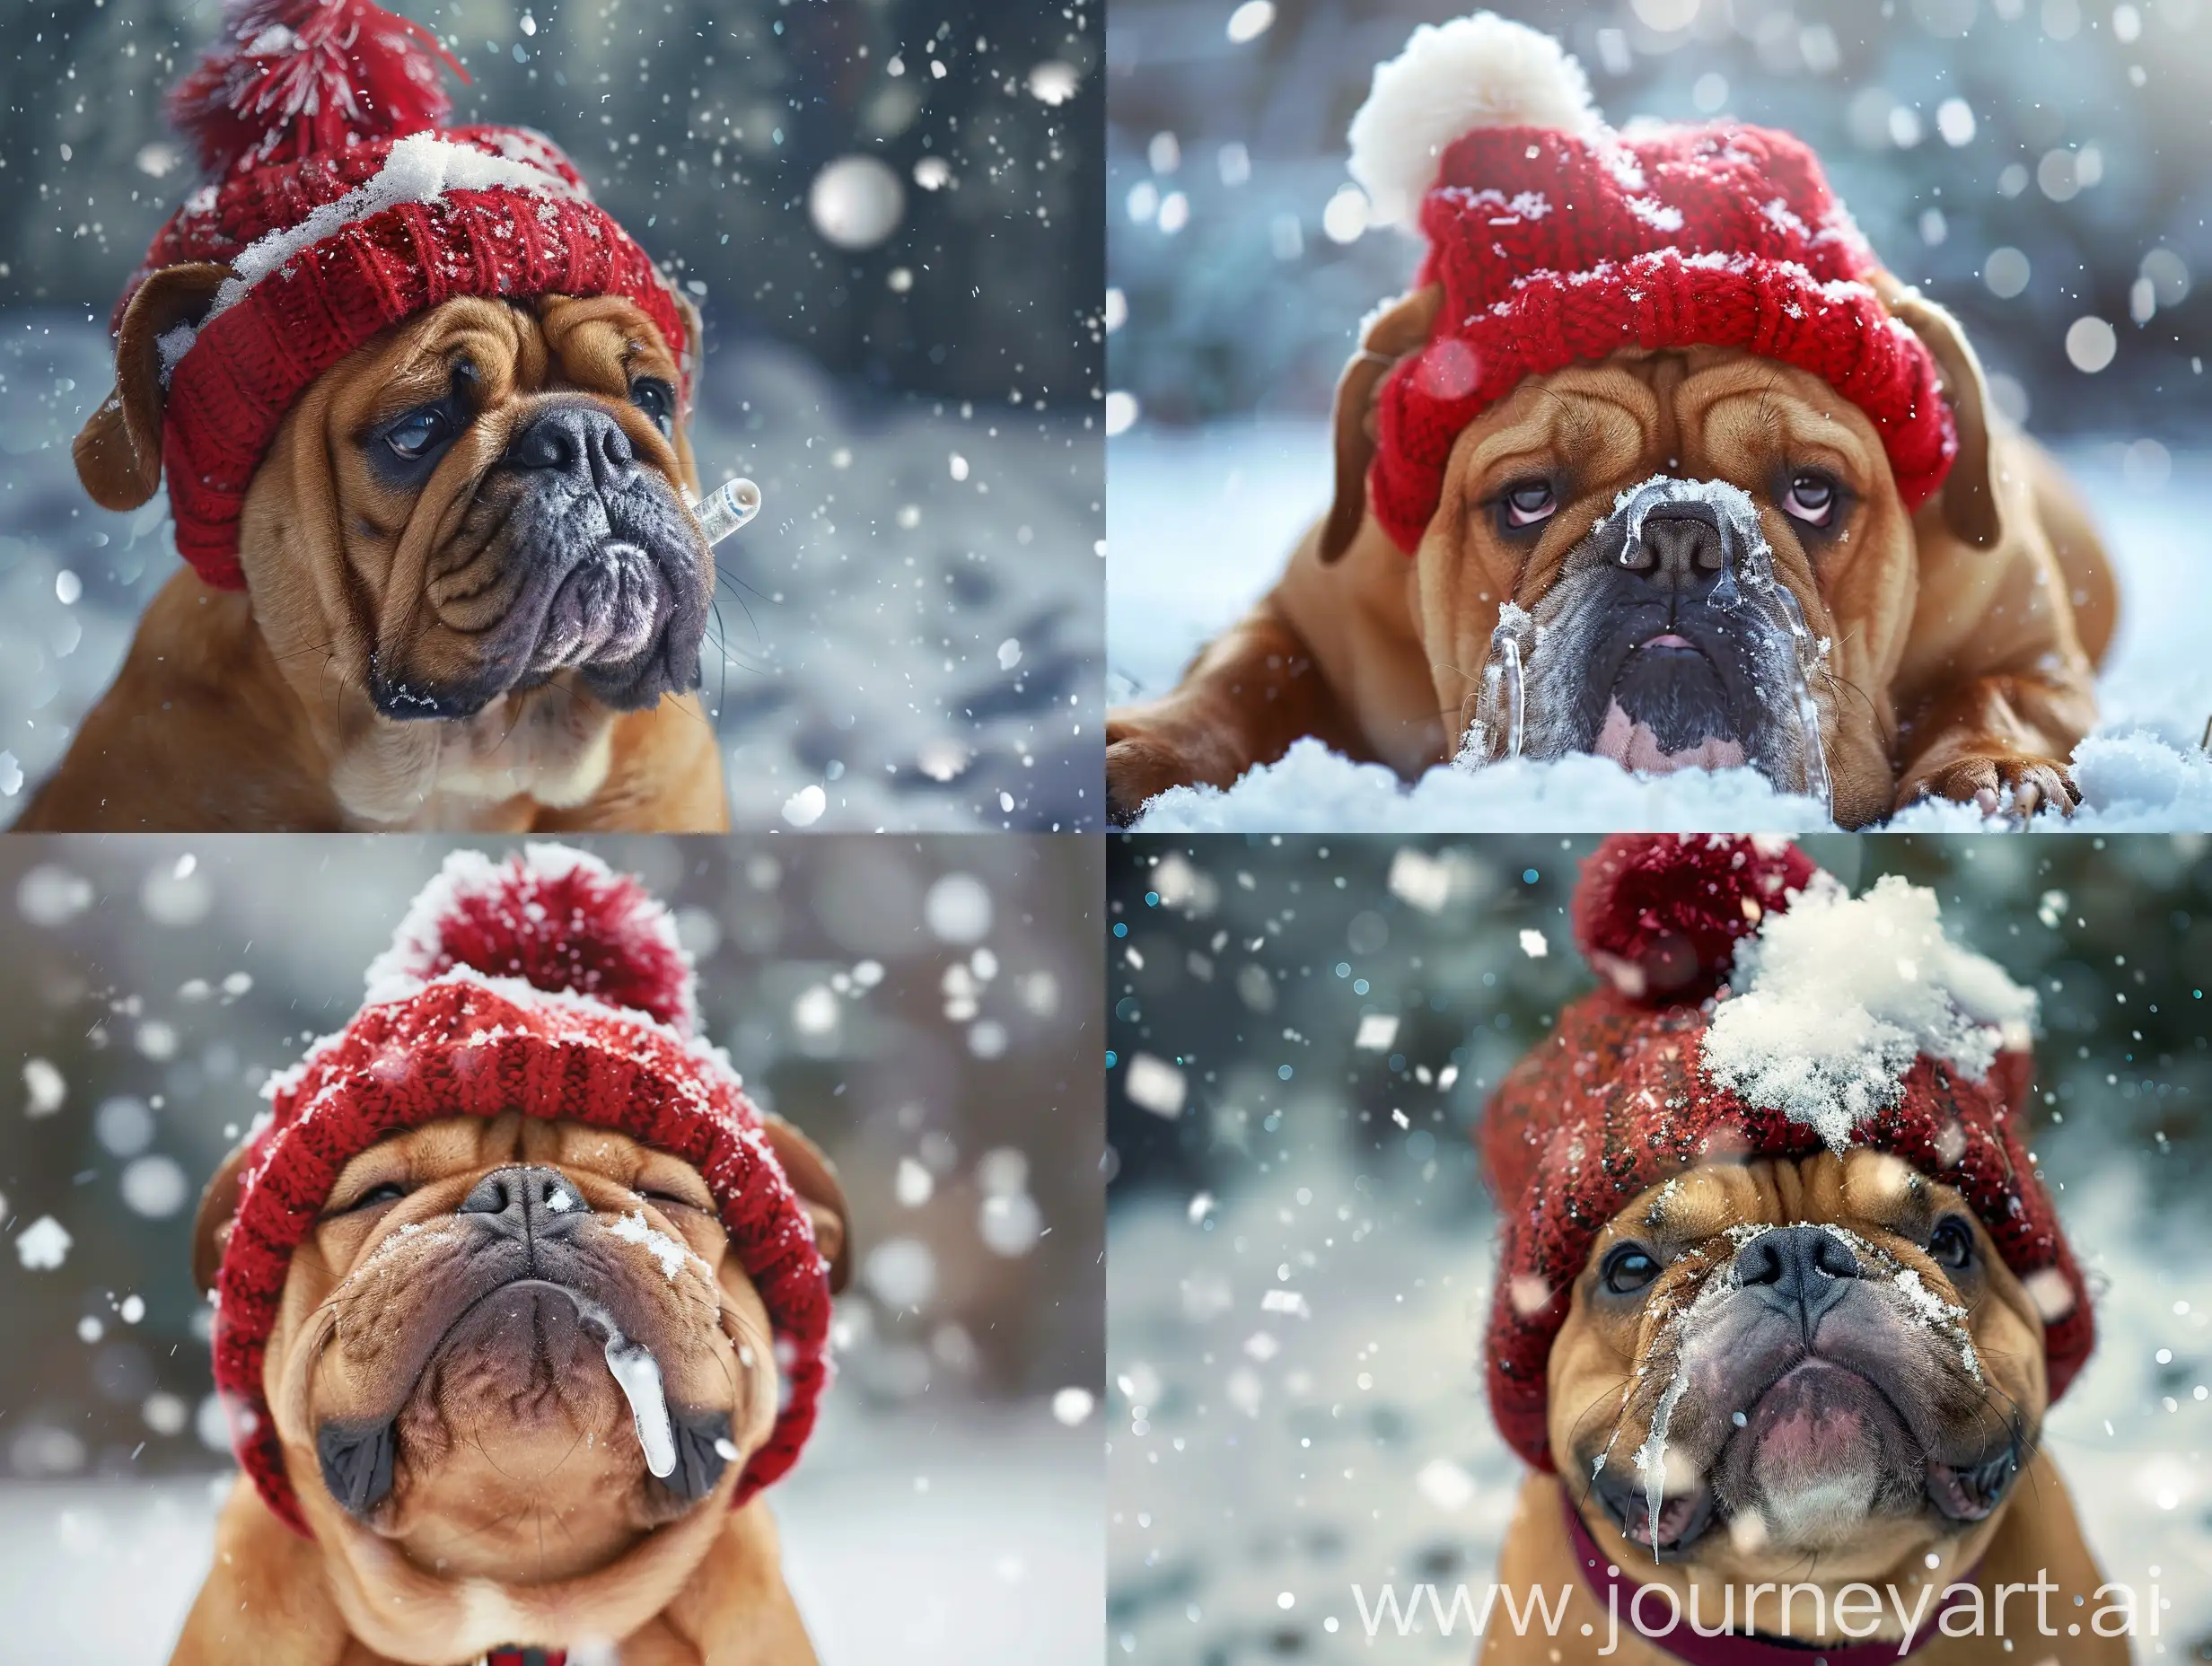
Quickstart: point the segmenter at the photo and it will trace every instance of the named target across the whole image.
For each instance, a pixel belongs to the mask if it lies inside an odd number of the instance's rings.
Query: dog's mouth
[[[562,670],[583,669],[589,676],[603,680],[610,671],[637,665],[666,632],[678,599],[660,564],[641,542],[615,537],[573,560],[548,599],[524,674],[526,680],[541,680]]]
[[[687,1505],[713,1490],[734,1452],[727,1413],[698,1413],[669,1404],[658,1358],[647,1345],[628,1337],[606,1306],[568,1285],[532,1275],[500,1284],[461,1309],[432,1346],[408,1398],[453,1391],[441,1368],[461,1357],[479,1381],[489,1365],[501,1368],[485,1390],[511,1396],[516,1376],[546,1376],[597,1368],[588,1357],[595,1349],[627,1404],[649,1481]],[[317,1451],[326,1488],[347,1513],[364,1521],[392,1495],[402,1459],[399,1416],[378,1422],[326,1421],[317,1431]],[[487,1340],[504,1333],[504,1346]]]
[[[1624,1539],[1661,1560],[1685,1558],[1717,1528],[1742,1545],[1757,1546],[1774,1534],[1791,1543],[1808,1531],[1833,1541],[1851,1523],[1928,1512],[1954,1530],[1985,1521],[2006,1501],[2023,1467],[2023,1446],[2015,1433],[1996,1451],[1952,1462],[1927,1452],[1883,1385],[1859,1371],[1818,1356],[1802,1359],[1727,1417],[1728,1436],[1707,1460],[1691,1468],[1668,1459],[1664,1486],[1655,1495],[1628,1466],[1596,1462],[1591,1493]]]
[[[649,710],[665,696],[697,689],[714,582],[712,554],[672,485],[655,470],[643,470],[604,492],[557,478],[490,482],[454,539],[473,541],[470,553],[449,563],[452,575],[434,582],[426,610],[445,627],[446,653],[467,665],[460,673],[409,673],[380,650],[372,661],[371,694],[381,715],[395,720],[468,720],[507,695],[530,692],[571,672],[575,689],[613,711]]]
[[[1748,758],[1742,733],[1751,728],[1736,707],[1739,696],[1714,654],[1678,629],[1671,627],[1634,644],[1623,655],[1608,690],[1603,715],[1589,750],[1629,769],[1648,774],[1665,774],[1690,767],[1715,768],[1744,765]]]

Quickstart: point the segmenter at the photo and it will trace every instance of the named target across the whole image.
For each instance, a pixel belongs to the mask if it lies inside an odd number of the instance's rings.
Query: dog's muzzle
[[[430,689],[380,674],[372,680],[377,706],[388,718],[466,718],[506,693],[529,689],[568,671],[602,704],[616,710],[646,710],[666,695],[697,688],[713,581],[712,553],[675,486],[638,453],[616,416],[597,401],[579,397],[552,401],[516,433],[478,490],[480,500],[496,500],[503,522],[487,544],[487,555],[508,570],[514,594],[501,620],[479,633],[478,668],[467,678]]]
[[[1814,688],[1826,647],[1812,638],[1797,601],[1774,575],[1772,556],[1751,499],[1730,483],[1656,477],[1620,495],[1607,516],[1571,551],[1558,581],[1532,610],[1509,602],[1500,612],[1462,760],[1471,763],[1592,752],[1645,773],[1751,764],[1779,786],[1828,802],[1830,786]]]
[[[1736,1538],[1746,1522],[1797,1547],[1845,1542],[1870,1520],[1921,1517],[1954,1531],[1989,1516],[2011,1492],[2033,1439],[2017,1413],[1997,1416],[1978,1392],[1971,1403],[1957,1399],[1938,1366],[1950,1348],[1971,1357],[1972,1344],[1954,1317],[1934,1320],[1897,1286],[1897,1261],[1824,1225],[1801,1223],[1759,1229],[1742,1239],[1732,1262],[1662,1323],[1672,1327],[1677,1351],[1665,1389],[1651,1407],[1648,1439],[1632,1453],[1618,1449],[1619,1430],[1599,1452],[1583,1454],[1591,1495],[1611,1514],[1623,1536],[1661,1559],[1682,1559],[1716,1526]]]

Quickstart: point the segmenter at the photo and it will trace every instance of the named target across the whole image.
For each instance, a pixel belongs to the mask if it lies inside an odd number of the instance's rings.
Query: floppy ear
[[[841,1292],[849,1281],[850,1256],[847,1204],[833,1164],[810,1137],[779,1117],[765,1114],[762,1119],[767,1138],[812,1222],[819,1250],[830,1265],[831,1293]]]
[[[1372,313],[1364,329],[1360,349],[1348,361],[1339,381],[1334,407],[1335,495],[1318,548],[1323,564],[1338,561],[1356,534],[1365,512],[1366,477],[1375,445],[1375,404],[1382,381],[1402,358],[1425,346],[1443,296],[1442,286],[1431,284]]]
[[[1983,371],[1957,320],[1945,309],[1910,288],[1900,286],[1883,296],[1892,314],[1911,330],[1931,352],[1938,366],[1943,395],[1953,412],[1959,448],[1941,491],[1944,520],[1956,537],[1977,548],[1993,548],[2003,538],[2003,527],[1990,470],[1987,389]]]
[[[699,378],[703,365],[703,319],[696,304],[680,291],[672,291],[685,330],[685,363],[682,367],[691,395],[690,404],[695,405]]]
[[[85,423],[72,448],[79,478],[88,494],[103,508],[118,511],[135,509],[151,498],[160,485],[162,434],[165,390],[161,374],[160,338],[182,324],[197,322],[206,312],[217,289],[231,275],[227,267],[195,263],[169,267],[153,274],[142,283],[127,308],[118,338],[115,390]]]
[[[247,1156],[247,1146],[243,1142],[225,1157],[203,1193],[195,1221],[192,1253],[192,1273],[197,1286],[204,1296],[214,1289],[234,1221]]]

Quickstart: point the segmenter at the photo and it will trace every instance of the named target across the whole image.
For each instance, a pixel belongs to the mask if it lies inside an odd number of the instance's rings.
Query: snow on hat
[[[1478,1136],[1484,1170],[1504,1226],[1485,1353],[1490,1407],[1505,1440],[1535,1467],[1549,1469],[1546,1379],[1549,1352],[1596,1237],[1628,1201],[1659,1180],[1714,1158],[1795,1157],[1857,1146],[1888,1152],[1962,1195],[2041,1316],[2050,1399],[2062,1394],[2093,1346],[2094,1323],[2086,1287],[2021,1136],[2032,1065],[2030,1035],[2035,999],[1992,962],[1945,937],[1935,893],[1890,874],[1856,898],[1785,840],[1725,836],[1645,836],[1611,837],[1584,864],[1572,910],[1577,940],[1605,982],[1562,1010],[1550,1035],[1514,1066],[1489,1100]]]
[[[262,1389],[267,1344],[278,1314],[292,1251],[310,1234],[345,1163],[386,1135],[452,1115],[566,1118],[616,1130],[697,1167],[717,1201],[731,1248],[759,1291],[771,1321],[787,1397],[768,1441],[750,1456],[734,1496],[739,1504],[789,1469],[812,1428],[829,1372],[830,1272],[802,1204],[725,1056],[698,1035],[693,971],[665,907],[589,854],[557,846],[532,846],[496,864],[478,851],[455,851],[413,904],[391,948],[369,968],[367,1003],[343,1031],[318,1041],[300,1064],[268,1084],[272,1110],[249,1138],[235,1214],[216,1278],[215,1382],[230,1406],[236,1453],[274,1513],[306,1532]]]
[[[427,31],[365,0],[228,0],[219,42],[171,95],[171,120],[196,144],[207,180],[160,231],[111,317],[115,331],[144,279],[166,266],[206,261],[231,268],[205,318],[162,339],[168,385],[162,452],[179,551],[211,586],[242,589],[237,527],[247,489],[287,410],[315,378],[384,329],[458,296],[623,295],[638,304],[665,339],[689,385],[687,334],[677,297],[642,248],[597,205],[572,163],[546,136],[523,127],[441,125],[450,113],[438,64],[455,65]]]
[[[1881,434],[1900,495],[1915,510],[1940,487],[1958,447],[1953,416],[1939,396],[1936,361],[1918,338],[1890,315],[1870,285],[1879,265],[1808,147],[1786,133],[1729,122],[1608,128],[1592,104],[1584,72],[1553,39],[1487,12],[1415,30],[1400,57],[1375,67],[1370,94],[1349,127],[1349,171],[1371,198],[1371,223],[1416,224],[1428,245],[1418,282],[1443,286],[1432,339],[1389,374],[1381,394],[1369,499],[1381,523],[1404,550],[1415,548],[1438,503],[1445,465],[1459,433],[1526,377],[1631,349],[1731,346],[1811,372],[1861,408]]]

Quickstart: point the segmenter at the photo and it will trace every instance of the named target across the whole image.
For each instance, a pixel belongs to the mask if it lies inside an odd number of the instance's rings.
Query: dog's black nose
[[[1714,509],[1702,502],[1687,501],[1656,504],[1646,513],[1638,539],[1625,545],[1620,564],[1663,590],[1685,592],[1709,587],[1716,581],[1725,564],[1725,534]]]
[[[1848,1291],[1860,1274],[1856,1258],[1850,1248],[1823,1226],[1795,1225],[1769,1230],[1750,1240],[1740,1250],[1734,1266],[1738,1286],[1763,1288],[1778,1302],[1801,1308],[1808,1328]]]
[[[477,1225],[516,1239],[546,1237],[568,1231],[592,1212],[571,1182],[556,1170],[540,1166],[518,1166],[498,1169],[483,1177],[463,1200],[456,1213],[475,1218]]]
[[[557,471],[570,474],[603,489],[633,475],[639,466],[633,443],[611,413],[595,405],[563,403],[548,408],[513,436],[502,460],[521,469]]]

